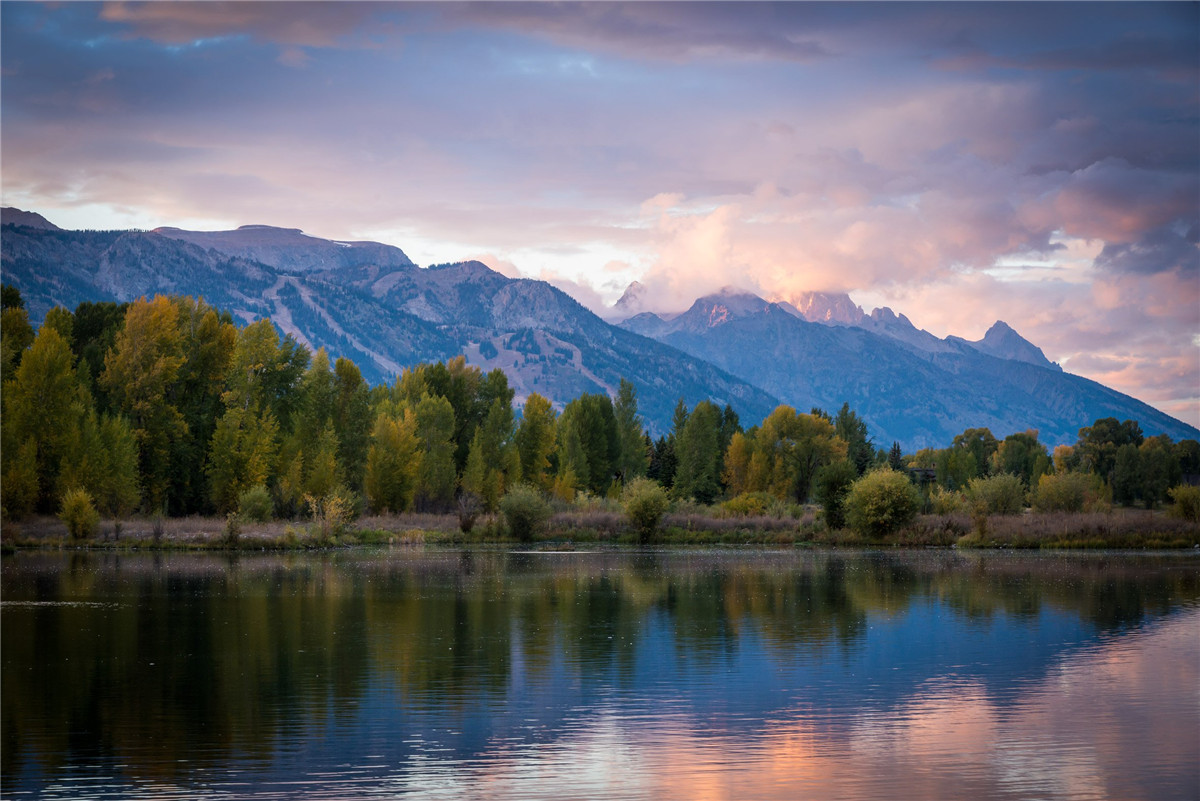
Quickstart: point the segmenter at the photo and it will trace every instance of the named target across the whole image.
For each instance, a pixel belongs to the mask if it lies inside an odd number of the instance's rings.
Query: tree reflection
[[[353,718],[380,688],[393,694],[397,716],[483,717],[527,684],[538,688],[541,714],[562,717],[591,686],[638,690],[640,658],[661,651],[665,663],[720,674],[733,656],[749,648],[780,665],[860,648],[873,622],[899,618],[918,606],[944,610],[962,625],[983,626],[1000,617],[1022,626],[1051,608],[1102,634],[1126,629],[1200,598],[1196,560],[1125,557],[1019,558],[993,554],[786,552],[613,552],[571,555],[449,550],[265,556],[25,554],[5,558],[2,640],[3,774],[10,778],[33,765],[49,776],[78,761],[120,766],[131,777],[178,781],[232,757],[269,762],[289,733]]]

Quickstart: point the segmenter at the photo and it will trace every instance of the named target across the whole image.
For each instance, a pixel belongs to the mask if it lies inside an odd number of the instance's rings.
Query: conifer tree
[[[613,409],[616,425],[618,452],[615,467],[617,473],[627,482],[646,474],[649,458],[644,439],[643,422],[638,413],[637,393],[632,383],[622,378],[619,385],[618,397]]]

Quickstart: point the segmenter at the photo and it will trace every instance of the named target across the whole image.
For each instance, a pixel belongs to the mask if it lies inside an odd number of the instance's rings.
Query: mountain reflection
[[[377,764],[371,780],[411,788],[443,769],[457,782],[487,781],[493,795],[528,771],[545,776],[557,759],[581,796],[592,781],[628,790],[615,796],[730,797],[744,774],[726,761],[735,752],[766,786],[852,797],[854,787],[828,784],[836,769],[845,782],[899,782],[926,797],[1000,794],[1038,780],[1038,756],[1014,732],[1053,732],[1069,717],[1096,723],[1064,738],[1079,746],[1055,762],[1070,796],[1106,774],[1084,759],[1135,753],[1155,764],[1162,737],[1138,747],[1134,714],[1122,716],[1123,696],[1151,699],[1197,686],[1197,664],[1158,644],[1197,631],[1200,584],[1195,557],[1031,556],[981,553],[671,552],[564,554],[398,550],[367,553],[222,557],[211,555],[20,554],[3,560],[3,770],[6,790],[32,788],[76,765],[98,766],[119,780],[192,786],[236,766],[269,783],[316,765]],[[1195,726],[1171,732],[1165,754],[1197,755]],[[954,788],[923,787],[940,766],[966,778]],[[1085,689],[1099,681],[1121,689],[1097,702]],[[527,784],[517,795],[531,798],[543,792]],[[570,795],[552,782],[546,796]]]

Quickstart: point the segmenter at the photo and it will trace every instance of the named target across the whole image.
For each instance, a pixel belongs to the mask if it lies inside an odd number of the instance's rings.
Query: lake
[[[1174,799],[1200,796],[1200,556],[1193,554],[1056,554],[938,551],[680,550],[549,552],[399,549],[261,555],[29,552],[3,557],[0,631],[3,795],[7,798],[804,799]]]

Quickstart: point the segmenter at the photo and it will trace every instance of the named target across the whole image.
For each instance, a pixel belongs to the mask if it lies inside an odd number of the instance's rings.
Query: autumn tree
[[[416,493],[421,464],[421,448],[416,432],[417,426],[416,413],[407,408],[399,418],[383,412],[376,417],[365,465],[365,486],[367,499],[372,509],[378,512],[403,512],[411,507]]]
[[[4,454],[3,479],[6,512],[15,516],[36,509],[45,512],[53,512],[57,503],[57,481],[63,460],[76,454],[69,453],[76,438],[76,431],[90,402],[79,386],[69,346],[56,329],[43,327],[23,356],[14,376],[3,383],[2,447]]]
[[[105,368],[100,378],[100,385],[112,400],[116,409],[129,420],[138,443],[140,472],[143,480],[143,500],[146,507],[154,510],[167,509],[171,474],[173,445],[188,435],[187,424],[175,403],[178,389],[176,382],[185,359],[180,326],[180,308],[167,297],[157,296],[151,301],[140,299],[129,306],[122,329],[115,338],[114,347],[105,357]]]

